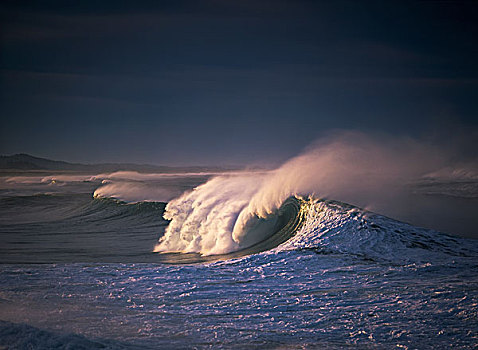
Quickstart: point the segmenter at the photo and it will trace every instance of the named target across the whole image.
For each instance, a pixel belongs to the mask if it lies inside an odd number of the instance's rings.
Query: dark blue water
[[[293,226],[294,234],[276,247],[237,257],[203,257],[199,254],[153,253],[155,245],[170,223],[163,218],[165,202],[139,202],[130,204],[109,198],[93,198],[94,191],[104,185],[102,177],[86,179],[81,177],[73,179],[34,181],[34,178],[4,182],[0,198],[0,345],[13,349],[85,348],[133,349],[182,348],[292,348],[331,349],[347,347],[425,349],[476,348],[478,341],[478,243],[474,240],[461,238],[415,227],[338,202],[303,197],[298,214],[303,215],[299,225]],[[175,195],[207,180],[208,176],[193,175],[185,177],[153,178],[130,181],[127,187],[133,189],[162,186],[160,195]],[[277,233],[287,224],[279,220]]]

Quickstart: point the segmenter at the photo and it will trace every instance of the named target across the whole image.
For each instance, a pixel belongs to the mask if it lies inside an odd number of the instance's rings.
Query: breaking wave
[[[208,250],[198,251],[190,248],[208,248],[208,245],[201,245],[201,231],[190,230],[190,236],[166,229],[169,235],[163,236],[156,248],[157,252],[169,253],[160,255],[161,262],[178,263],[193,263],[231,259],[266,251],[273,253],[288,251],[312,250],[318,254],[334,254],[357,257],[365,260],[398,264],[437,262],[444,263],[463,257],[478,257],[478,246],[469,241],[432,230],[421,228],[402,222],[340,202],[313,198],[289,197],[275,213],[263,218],[255,217],[247,226],[238,243],[224,230],[224,240],[218,243],[228,243],[228,251]],[[215,231],[204,230],[214,244]],[[183,223],[176,228],[192,227],[193,223]]]
[[[253,247],[275,235],[280,229],[279,221],[284,212],[284,206],[294,200],[301,209],[297,209],[297,213],[303,213],[313,200],[315,206],[329,198],[360,207],[385,214],[394,213],[409,199],[404,196],[418,180],[432,177],[450,168],[452,157],[446,152],[425,144],[407,139],[402,140],[379,137],[367,137],[363,134],[348,132],[315,145],[304,153],[288,161],[274,171],[218,176],[170,201],[166,207],[164,218],[171,221],[155,248],[155,252],[166,252],[196,253],[203,256],[228,254]],[[463,164],[459,167],[468,169],[467,174],[476,174],[476,163]],[[344,214],[340,216],[340,220],[354,219]],[[293,237],[293,232],[288,232],[289,237]]]

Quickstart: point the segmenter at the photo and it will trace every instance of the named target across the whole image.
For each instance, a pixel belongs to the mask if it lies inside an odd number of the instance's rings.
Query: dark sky
[[[0,154],[23,152],[45,157],[81,162],[124,161],[163,164],[220,164],[275,163],[294,155],[326,131],[333,129],[370,130],[402,135],[419,136],[452,129],[475,130],[478,125],[478,1],[282,1],[238,0],[126,2],[118,1],[1,1],[1,50],[0,91],[1,95]]]

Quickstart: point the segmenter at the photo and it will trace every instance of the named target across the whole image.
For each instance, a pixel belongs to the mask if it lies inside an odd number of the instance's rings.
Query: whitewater
[[[421,227],[391,218],[406,217],[412,203],[433,199],[442,208],[467,208],[456,204],[465,202],[473,212],[478,195],[477,165],[423,143],[346,133],[317,143],[275,169],[202,173],[148,174],[129,171],[101,174],[21,172],[2,174],[0,181],[0,345],[9,349],[85,348],[89,349],[262,348],[338,349],[343,347],[424,349],[475,348],[478,343],[478,240]]]

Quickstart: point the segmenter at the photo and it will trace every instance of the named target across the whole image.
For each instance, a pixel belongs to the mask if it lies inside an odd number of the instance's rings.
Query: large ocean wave
[[[283,206],[293,199],[300,205],[295,218],[307,227],[312,227],[310,220],[314,221],[316,227],[310,230],[308,238],[312,240],[323,227],[326,216],[321,218],[319,224],[310,217],[310,211],[317,211],[317,206],[330,215],[340,216],[327,221],[331,226],[341,221],[356,223],[356,212],[338,212],[330,209],[324,200],[329,198],[364,208],[362,218],[370,210],[387,213],[403,207],[406,201],[405,196],[419,182],[429,184],[432,179],[453,179],[458,196],[461,188],[458,184],[466,184],[467,188],[476,186],[476,170],[472,164],[461,164],[461,171],[450,171],[450,159],[447,153],[417,141],[366,137],[358,133],[346,133],[316,145],[300,155],[291,159],[275,170],[267,172],[216,176],[203,184],[170,201],[166,207],[164,217],[171,222],[155,248],[156,252],[198,253],[204,256],[228,254],[249,249],[266,240],[270,240],[283,227],[278,223],[284,212]],[[398,223],[388,225],[391,231],[382,237],[388,240],[394,237]],[[383,226],[378,224],[370,229],[380,237],[380,231],[374,228]],[[397,251],[396,245],[390,245],[389,252]],[[295,231],[302,225],[293,225]],[[450,194],[449,185],[444,193]],[[292,237],[295,232],[289,232],[287,236]]]

